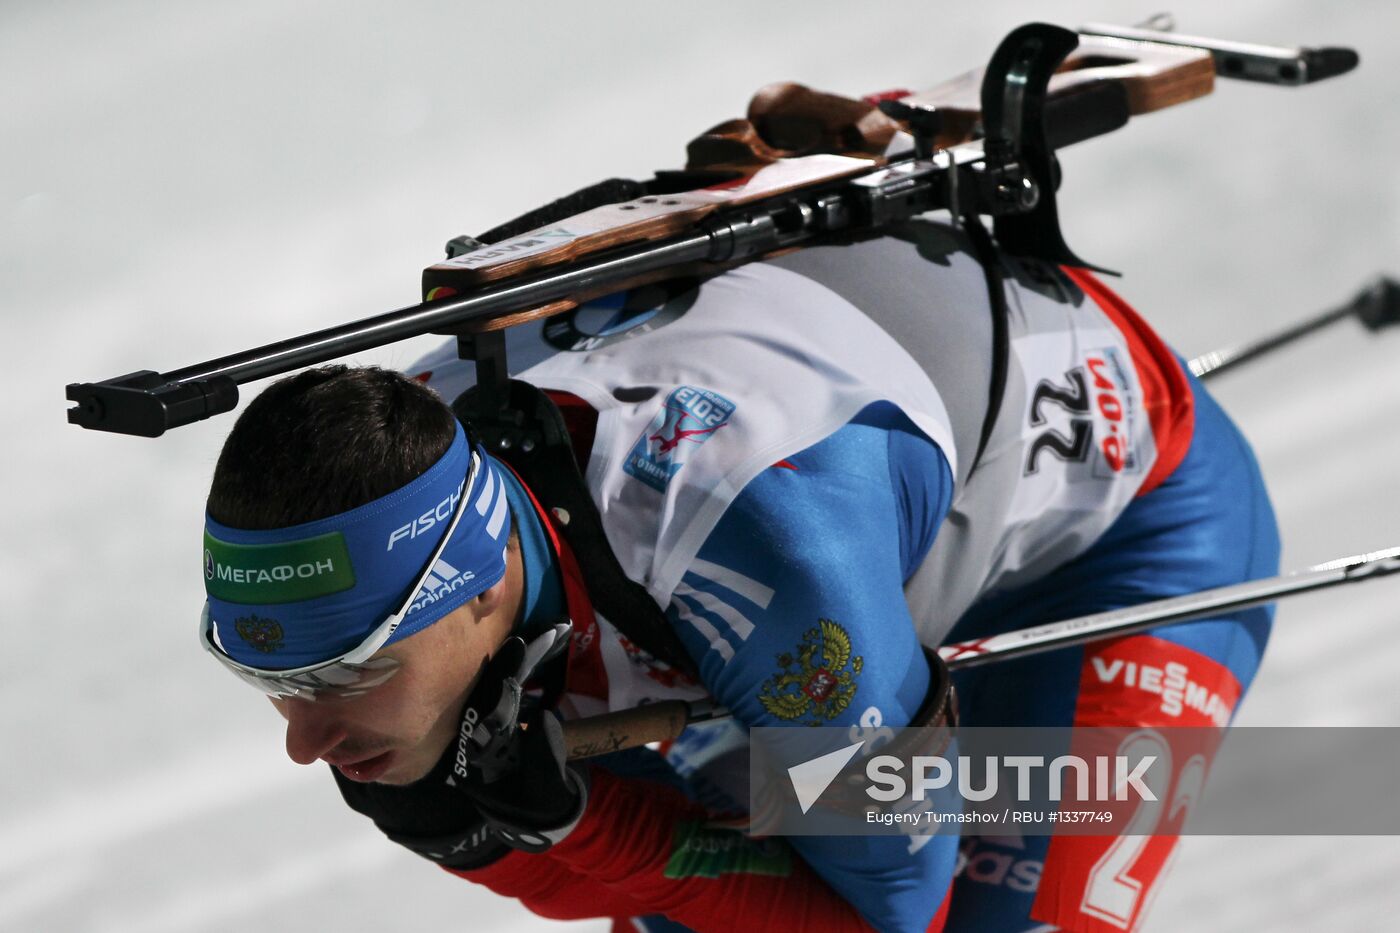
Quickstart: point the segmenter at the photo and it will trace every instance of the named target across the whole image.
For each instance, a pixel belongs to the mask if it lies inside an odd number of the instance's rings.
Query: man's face
[[[510,630],[509,617],[494,609],[494,601],[477,598],[424,629],[380,651],[375,657],[391,657],[399,662],[401,668],[385,682],[356,697],[337,699],[274,698],[272,703],[287,721],[286,749],[290,758],[301,765],[324,759],[352,781],[409,784],[427,775],[458,730],[458,718],[484,660],[497,650]]]

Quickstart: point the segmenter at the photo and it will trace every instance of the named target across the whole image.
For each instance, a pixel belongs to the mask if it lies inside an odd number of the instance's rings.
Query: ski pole
[[[1137,632],[1163,625],[1233,612],[1298,595],[1400,572],[1400,546],[1334,560],[1295,573],[1220,587],[977,639],[942,646],[937,651],[950,670],[958,670]],[[562,723],[569,759],[583,758],[676,738],[687,725],[732,715],[726,709],[710,704],[672,700]]]
[[[1215,588],[1011,632],[1000,635],[942,646],[938,651],[951,671],[996,661],[1002,661],[1110,637],[1120,637],[1154,627],[1237,611],[1292,596],[1400,572],[1400,547],[1330,561],[1299,572]]]
[[[1191,360],[1188,365],[1193,374],[1202,378],[1213,376],[1282,347],[1338,321],[1355,316],[1373,333],[1386,326],[1400,323],[1400,283],[1388,276],[1380,276],[1357,294],[1347,304],[1328,310],[1273,334],[1245,344],[1206,353]]]

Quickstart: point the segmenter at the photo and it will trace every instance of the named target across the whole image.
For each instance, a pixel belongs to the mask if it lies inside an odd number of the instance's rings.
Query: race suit
[[[1173,844],[1171,836],[1144,836],[1106,861],[1110,838],[844,837],[752,840],[725,822],[743,806],[707,768],[744,744],[743,727],[812,724],[870,730],[906,725],[929,691],[929,669],[920,649],[1275,573],[1279,552],[1273,517],[1250,449],[1217,406],[1137,314],[1088,273],[1002,257],[1010,338],[1002,386],[996,388],[990,303],[984,274],[956,229],[925,217],[879,239],[813,248],[686,285],[613,296],[559,319],[507,331],[514,371],[560,402],[609,542],[628,576],[647,587],[698,667],[699,682],[644,653],[591,608],[568,551],[518,481],[510,493],[525,555],[528,629],[566,610],[576,625],[561,713],[574,718],[668,698],[713,698],[733,711],[736,725],[691,729],[662,757],[645,751],[593,768],[593,793],[582,823],[546,855],[515,854],[464,875],[558,918],[608,916],[643,929],[1117,930],[1137,925]],[[1270,609],[1261,608],[958,674],[959,719],[966,725],[1227,725],[1254,673],[1270,629]],[[471,371],[448,346],[411,369],[450,400],[471,384]],[[796,660],[815,641],[823,667]],[[1167,702],[1189,684],[1200,703]],[[1172,677],[1126,676],[1153,668]]]

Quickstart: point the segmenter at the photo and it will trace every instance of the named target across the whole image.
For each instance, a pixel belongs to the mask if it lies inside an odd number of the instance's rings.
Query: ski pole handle
[[[676,738],[687,725],[691,714],[690,705],[681,700],[669,700],[586,718],[562,721],[567,759],[576,760],[628,749]]]

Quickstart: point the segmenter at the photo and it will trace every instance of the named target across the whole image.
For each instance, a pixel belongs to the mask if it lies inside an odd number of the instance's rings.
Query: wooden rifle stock
[[[441,288],[457,293],[627,244],[666,239],[690,228],[718,209],[740,207],[795,190],[838,181],[889,163],[883,152],[898,131],[909,131],[908,121],[890,118],[869,100],[855,100],[787,82],[763,87],[751,101],[748,118],[721,123],[688,144],[688,170],[736,170],[740,177],[719,187],[605,205],[432,266],[425,273],[425,293]],[[1049,83],[1049,103],[1070,101],[1101,85],[1123,88],[1131,115],[1147,113],[1210,94],[1216,74],[1209,51],[1112,37],[1086,36]],[[945,126],[936,136],[935,149],[942,150],[972,142],[981,114],[979,94],[986,69],[976,69],[933,88],[894,99],[917,113],[939,113]],[[551,306],[550,314],[569,309],[573,303]]]

